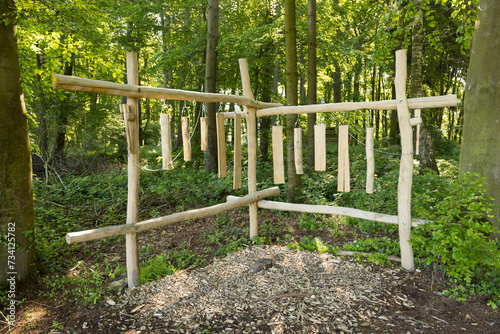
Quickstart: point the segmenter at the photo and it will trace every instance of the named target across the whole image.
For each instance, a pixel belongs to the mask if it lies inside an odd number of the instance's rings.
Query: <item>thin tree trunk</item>
[[[33,198],[31,152],[28,122],[21,85],[17,39],[17,27],[14,23],[16,15],[16,3],[12,0],[5,0],[0,3],[0,56],[0,200],[0,229],[3,233],[0,248],[0,287],[8,284],[15,289],[16,280],[25,280],[31,277],[35,253],[34,240],[34,221]],[[7,19],[8,24],[4,23],[3,19]]]
[[[296,38],[295,7],[295,0],[285,0],[285,42],[286,64],[286,99],[287,105],[292,106],[297,105],[298,100],[297,91],[297,61]],[[297,202],[299,198],[301,189],[301,175],[296,173],[294,157],[294,126],[298,116],[296,115],[287,115],[287,122],[286,126],[287,130],[287,174],[288,178],[287,197],[287,202]]]
[[[317,103],[317,66],[316,59],[317,55],[316,28],[316,0],[309,0],[308,3],[308,79],[307,102],[309,105]],[[308,165],[311,169],[311,171],[315,164],[314,155],[314,126],[316,122],[316,113],[309,113],[307,116],[307,133],[308,155]]]
[[[206,61],[205,82],[205,92],[210,93],[216,93],[217,53],[216,49],[218,42],[218,15],[219,7],[218,0],[208,0],[207,31]],[[205,170],[215,173],[218,169],[217,148],[216,117],[216,103],[206,103],[206,109],[208,120],[208,147],[204,154],[205,166]]]

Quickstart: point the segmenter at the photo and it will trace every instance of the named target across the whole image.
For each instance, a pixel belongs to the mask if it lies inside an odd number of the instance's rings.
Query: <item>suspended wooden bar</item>
[[[218,112],[216,121],[217,139],[218,164],[218,174],[219,178],[226,177],[227,175],[226,147],[224,117],[225,116],[219,113]]]
[[[296,172],[298,174],[303,174],[303,163],[302,144],[302,135],[303,133],[302,128],[294,128],[294,156]]]
[[[122,84],[84,78],[73,76],[54,74],[52,78],[52,84],[54,89],[100,93],[110,95],[123,96],[137,98],[154,98],[172,100],[194,101],[199,102],[219,102],[234,103],[249,107],[260,109],[281,106],[279,103],[269,103],[256,101],[252,98],[241,96],[216,93],[205,93],[165,88],[157,88],[127,84]]]
[[[383,110],[397,110],[397,100],[386,100],[384,101],[362,102],[350,102],[322,104],[295,106],[287,106],[267,108],[257,112],[257,117],[260,117],[276,115],[299,114],[330,112],[339,112],[360,110],[364,109]],[[411,109],[437,108],[446,107],[455,107],[457,104],[457,95],[446,95],[444,96],[414,98],[408,99],[408,107]]]
[[[184,160],[187,161],[191,161],[191,149],[190,136],[190,132],[189,117],[182,117],[181,121],[182,131],[183,150],[184,154]]]
[[[284,171],[283,145],[283,126],[272,126],[272,142],[273,162],[274,184],[282,184],[285,182]]]
[[[86,241],[99,239],[107,237],[132,233],[134,234],[178,222],[187,220],[200,218],[213,215],[247,205],[252,202],[256,202],[264,198],[279,195],[280,191],[278,187],[274,187],[255,192],[242,197],[237,200],[219,204],[199,209],[190,210],[172,214],[167,216],[151,219],[133,224],[127,224],[114,226],[110,226],[94,229],[76,232],[71,232],[66,235],[66,242],[69,244]]]
[[[374,190],[374,178],[375,170],[374,147],[374,128],[366,128],[366,142],[365,146],[366,150],[367,168],[366,185],[366,193],[372,194]]]
[[[339,125],[338,152],[338,186],[337,191],[342,192],[350,192],[350,174],[349,161],[348,138],[348,125]]]
[[[233,189],[240,189],[242,186],[242,178],[241,163],[242,153],[241,148],[242,144],[241,139],[242,139],[241,134],[241,115],[237,114],[234,119],[234,132],[233,137],[234,145],[234,159],[233,164],[234,168],[233,175]]]
[[[172,170],[171,142],[170,118],[168,114],[160,114],[161,139],[162,157],[162,168],[166,170]]]
[[[315,164],[315,171],[326,171],[326,125],[322,124],[314,125],[314,142]]]
[[[208,118],[206,117],[201,117],[200,120],[200,124],[201,144],[201,149],[202,151],[206,151],[208,148]]]

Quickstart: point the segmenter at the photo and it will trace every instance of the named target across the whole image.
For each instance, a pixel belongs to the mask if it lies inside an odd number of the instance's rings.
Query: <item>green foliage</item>
[[[291,243],[287,245],[288,248],[301,250],[308,251],[312,252],[317,251],[320,253],[330,253],[336,255],[338,251],[336,247],[326,244],[318,237],[314,238],[308,236],[304,236],[300,242]]]
[[[435,263],[443,265],[446,274],[456,286],[447,292],[454,297],[463,298],[470,293],[492,294],[492,303],[497,303],[500,296],[500,245],[497,239],[491,237],[495,231],[488,219],[492,217],[492,213],[494,209],[490,198],[485,195],[484,180],[477,174],[462,173],[457,181],[449,184],[447,195],[441,200],[437,202],[434,209],[426,212],[430,214],[431,222],[414,229],[411,240],[417,255],[426,266]]]
[[[322,220],[323,215],[315,214],[303,213],[305,214],[302,214],[299,220],[299,227],[304,230],[309,231],[314,231],[318,230],[321,226]]]

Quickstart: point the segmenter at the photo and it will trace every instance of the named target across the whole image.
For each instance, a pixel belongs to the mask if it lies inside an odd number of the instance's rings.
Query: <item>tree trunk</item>
[[[68,121],[68,109],[71,104],[68,100],[71,97],[64,97],[66,103],[63,103],[63,107],[62,110],[59,110],[59,116],[58,120],[54,146],[54,156],[57,160],[57,162],[61,162],[64,158],[64,150],[66,142],[66,133]],[[64,62],[64,75],[72,76],[73,72],[73,67],[72,63]]]
[[[10,284],[10,291],[16,291],[16,279],[21,280],[28,279],[31,275],[35,252],[33,243],[34,237],[34,219],[32,177],[31,154],[28,123],[21,86],[17,40],[17,26],[14,25],[16,8],[14,0],[5,0],[0,3],[0,49],[0,191],[0,229],[3,241],[0,245],[0,286]],[[9,24],[5,24],[4,18],[8,20]],[[12,300],[17,299],[16,295]]]
[[[424,41],[423,28],[423,22],[424,18],[421,0],[417,0],[415,4],[418,15],[415,19],[412,34],[411,74],[410,75],[410,98],[423,97],[423,84],[422,80],[423,76],[422,70],[423,54]],[[430,169],[436,172],[439,172],[434,155],[434,148],[429,125],[428,124],[426,110],[421,110],[422,123],[420,129],[420,148],[419,152],[420,164],[420,173],[424,173],[425,169]]]
[[[285,42],[286,64],[286,101],[287,105],[292,106],[297,105],[298,101],[298,97],[297,92],[298,88],[297,83],[297,61],[296,38],[295,7],[295,0],[285,0]],[[301,175],[296,173],[294,157],[294,126],[297,119],[298,115],[287,115],[286,133],[287,135],[287,174],[288,178],[287,197],[287,202],[297,202],[300,196],[301,180]]]
[[[210,93],[216,93],[216,88],[217,53],[216,49],[218,42],[218,15],[219,7],[218,0],[208,0],[207,31],[206,61],[205,80],[205,92]],[[217,150],[216,114],[216,103],[206,103],[206,109],[208,120],[208,147],[204,154],[205,166],[205,170],[215,173],[218,169]]]
[[[317,55],[316,28],[316,0],[309,0],[308,3],[308,79],[307,102],[309,105],[317,103],[317,66],[316,59]],[[307,116],[307,135],[308,157],[308,165],[312,171],[314,167],[315,162],[314,157],[314,126],[316,122],[316,113],[309,113]]]
[[[460,172],[468,171],[480,173],[486,180],[487,195],[493,197],[495,205],[500,206],[500,61],[500,19],[500,2],[496,0],[481,0],[478,10],[478,17],[471,51],[471,55],[466,83],[463,137],[460,159]],[[498,230],[500,227],[500,214],[497,210],[494,214],[493,224]]]

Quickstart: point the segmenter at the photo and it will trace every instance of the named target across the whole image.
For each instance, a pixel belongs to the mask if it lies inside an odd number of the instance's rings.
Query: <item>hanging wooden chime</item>
[[[319,124],[314,126],[314,142],[315,148],[314,146],[315,154],[315,171],[326,171],[326,124]]]
[[[168,114],[160,114],[161,137],[162,159],[162,168],[165,170],[173,170],[172,164],[171,147],[171,137],[170,122],[170,118]]]
[[[226,157],[225,129],[224,124],[224,114],[218,113],[216,118],[217,124],[216,123],[217,135],[217,141],[218,163],[218,174],[219,178],[227,176]]]
[[[206,151],[208,147],[208,118],[206,117],[201,117],[200,119],[200,123],[201,143],[201,149],[202,151]]]
[[[183,151],[184,149],[184,160],[187,161],[191,161],[191,149],[190,136],[189,121],[189,117],[182,117],[181,121],[182,127]]]
[[[350,179],[349,162],[348,139],[348,125],[339,125],[339,133],[338,156],[338,192],[350,192]]]
[[[366,150],[367,166],[366,189],[366,193],[373,193],[374,189],[374,176],[375,170],[374,147],[374,128],[367,128],[366,133]]]
[[[238,189],[242,187],[241,172],[241,114],[235,114],[234,123],[234,162],[233,185],[233,189]]]
[[[282,184],[285,182],[284,173],[283,144],[283,130],[282,126],[273,126],[272,129],[273,160],[274,182],[276,184]]]
[[[295,162],[296,174],[303,174],[303,166],[302,145],[302,128],[294,128],[294,157]]]

